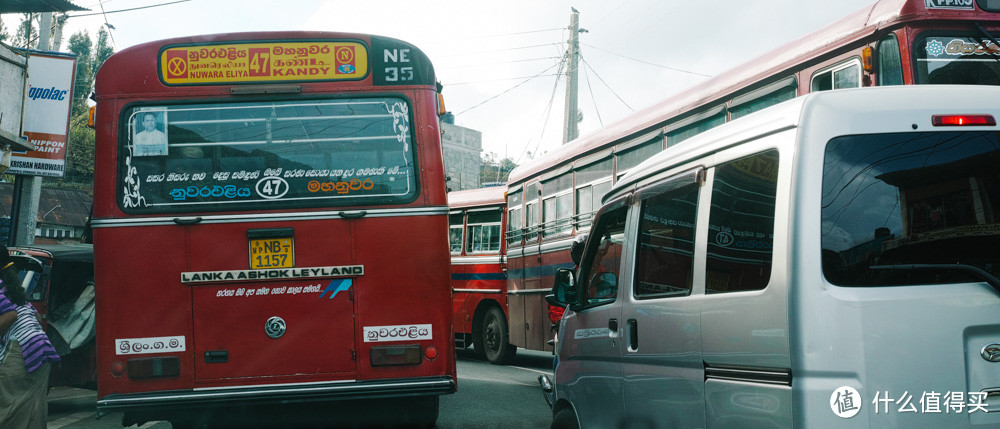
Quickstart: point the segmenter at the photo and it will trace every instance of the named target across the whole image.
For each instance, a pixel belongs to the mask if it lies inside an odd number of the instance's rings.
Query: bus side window
[[[462,253],[463,233],[463,226],[464,216],[462,212],[457,212],[449,214],[449,233],[450,253]]]
[[[725,163],[716,167],[709,220],[709,237],[706,268],[706,294],[760,290],[766,287],[770,278],[772,263],[776,189],[778,165],[778,153],[775,149]]]
[[[811,92],[848,88],[856,88],[861,86],[861,65],[860,60],[856,58],[850,59],[818,72],[813,75],[811,83]]]
[[[878,66],[877,70],[878,76],[878,85],[882,86],[899,85],[903,85],[902,66],[898,42],[894,34],[890,34],[878,42],[876,50],[878,57]]]

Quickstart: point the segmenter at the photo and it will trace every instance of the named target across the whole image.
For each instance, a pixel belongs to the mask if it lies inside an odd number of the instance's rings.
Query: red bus
[[[628,170],[659,151],[716,126],[786,100],[814,91],[868,86],[923,84],[969,84],[1000,85],[1000,2],[989,0],[881,0],[806,36],[667,99],[621,121],[581,137],[513,170],[508,181],[507,256],[509,289],[532,299],[523,303],[524,309],[540,309],[524,317],[523,334],[511,323],[511,338],[526,338],[524,347],[551,350],[543,339],[552,337],[542,295],[534,293],[550,290],[557,268],[573,267],[569,251],[575,235],[589,231],[595,210],[600,207],[603,195]]]
[[[101,413],[123,412],[125,426],[150,420],[168,420],[184,425],[238,417],[273,405],[348,406],[349,413],[323,413],[334,424],[348,417],[396,418],[420,426],[434,426],[440,396],[457,390],[447,244],[448,209],[439,130],[439,92],[430,60],[419,49],[399,40],[361,34],[318,32],[270,32],[194,36],[147,43],[126,49],[108,58],[96,76],[96,151],[93,220],[96,283],[102,286],[97,302],[98,408]],[[367,417],[355,406],[379,404]]]
[[[511,345],[509,328],[508,301],[517,298],[508,297],[504,237],[505,229],[505,187],[490,187],[486,188],[449,192],[448,196],[449,202],[449,231],[452,271],[451,275],[454,307],[454,327],[457,346],[466,348],[472,344],[477,356],[499,364],[508,363],[516,352],[516,347]]]

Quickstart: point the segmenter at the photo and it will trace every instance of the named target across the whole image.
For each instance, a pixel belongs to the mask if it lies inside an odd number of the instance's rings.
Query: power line
[[[506,61],[502,62],[488,63],[482,63],[463,65],[447,67],[443,67],[440,69],[448,69],[463,68],[474,67],[489,66],[509,64],[515,63],[536,61],[545,60],[559,59],[559,57],[541,57],[528,59]]]
[[[554,100],[558,87],[559,79],[557,78],[554,84],[550,99],[546,108],[544,118],[542,122],[542,130],[535,147],[532,152],[532,156],[536,155],[538,148],[543,140],[546,127],[554,104]],[[556,74],[557,76],[562,75],[564,67],[568,64],[568,50],[566,54],[559,63],[559,67]],[[515,163],[516,164],[524,156],[527,149],[527,144]]]
[[[712,76],[696,72],[675,68],[676,67],[665,66],[634,58],[630,57],[614,52],[604,49],[589,44],[583,43],[587,46],[609,54],[621,57],[627,59],[645,64],[651,65],[674,71],[689,74],[705,77],[712,77]]]
[[[595,106],[595,111],[598,117],[600,125],[603,127],[604,125],[599,110],[599,106],[593,92],[591,84],[589,79],[589,75],[587,73],[587,69],[590,67],[586,67],[582,70],[584,70],[584,76],[587,83],[587,86],[591,96],[591,98]]]
[[[169,5],[192,1],[190,0],[178,0],[176,1],[168,2],[145,6],[111,11],[103,11],[103,2],[98,3],[102,10],[102,12],[96,13],[98,12],[93,13],[83,14],[68,15],[69,18],[90,16],[97,15],[102,15],[145,9]]]
[[[605,85],[630,111],[634,112],[634,110],[609,86],[600,76],[593,68],[585,58],[584,59],[581,54],[581,59],[587,67],[591,69],[591,70],[600,81],[605,84]]]
[[[486,51],[481,50],[473,52],[463,53],[456,54],[438,57],[439,58],[448,58],[462,56],[477,55],[489,53],[503,52],[510,51],[527,49],[531,49],[540,47],[555,46],[559,46],[559,43],[547,43],[549,44],[534,45],[519,47],[501,49]],[[186,1],[190,0],[183,0]]]
[[[561,31],[565,28],[554,28],[552,29],[546,29],[534,30],[510,33],[490,35],[468,38],[462,38],[462,40],[479,40],[483,39],[496,38],[520,35],[554,31]],[[428,42],[432,44],[435,43],[454,43],[456,39],[451,39]]]
[[[530,79],[540,77],[556,76],[559,74],[547,74],[545,75],[539,75],[518,77],[508,78],[503,78],[487,80],[476,81],[472,81],[453,83],[441,82],[446,86],[455,86],[473,84],[506,81],[524,79]]]
[[[454,115],[457,116],[469,111],[486,103],[534,79],[542,75],[546,72],[550,70],[561,63],[557,63],[547,68],[534,76],[530,77],[508,89],[488,99],[460,112]]]

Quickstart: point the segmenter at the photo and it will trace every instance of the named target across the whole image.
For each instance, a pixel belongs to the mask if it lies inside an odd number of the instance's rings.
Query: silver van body
[[[578,270],[558,274],[552,299],[569,305],[560,325],[554,379],[554,428],[574,420],[583,428],[696,428],[775,427],[781,428],[1000,427],[1000,179],[1000,129],[992,118],[1000,118],[1000,87],[908,86],[841,90],[809,94],[736,120],[669,148],[629,172],[608,193],[592,227]]]

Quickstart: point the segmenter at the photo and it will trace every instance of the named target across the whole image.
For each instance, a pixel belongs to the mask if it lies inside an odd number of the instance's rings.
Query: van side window
[[[690,185],[683,188],[649,198],[642,203],[640,220],[635,285],[633,293],[637,299],[647,299],[690,295],[692,286],[694,243],[697,209],[698,185]]]
[[[776,187],[778,166],[778,151],[771,150],[716,166],[711,205],[706,272],[706,293],[720,293],[759,290],[765,288],[770,278],[772,263]]]
[[[618,286],[618,275],[620,271],[622,252],[627,212],[627,206],[623,206],[607,212],[600,217],[596,226],[592,231],[594,241],[590,243],[587,254],[584,258],[582,263],[585,269],[581,274],[581,279],[585,282],[583,292],[586,296],[587,305],[594,305],[612,302],[616,299]]]

